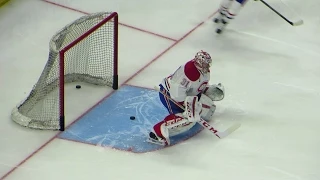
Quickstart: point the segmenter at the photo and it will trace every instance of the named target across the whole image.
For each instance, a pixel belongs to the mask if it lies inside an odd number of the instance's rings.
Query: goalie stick
[[[256,0],[254,1],[259,1],[261,2],[270,9],[278,15],[287,22],[293,26],[298,26],[303,24],[303,20],[301,19],[295,22],[292,21],[288,19],[280,13],[267,3],[263,0]]]
[[[239,123],[233,125],[227,129],[225,131],[221,132],[217,130],[207,122],[201,118],[199,119],[201,120],[197,122],[206,129],[213,133],[215,135],[219,138],[223,138],[227,136],[236,130],[242,125]],[[154,88],[163,95],[179,107],[184,110],[185,109],[182,105],[178,103],[166,94],[161,91],[158,86],[155,86]],[[178,124],[174,126],[178,126],[181,122],[181,124],[186,122],[186,120],[184,121],[182,121]]]

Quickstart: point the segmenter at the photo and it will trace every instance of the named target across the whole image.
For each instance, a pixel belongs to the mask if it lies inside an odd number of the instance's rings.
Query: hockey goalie
[[[210,121],[211,120],[216,108],[214,101],[219,101],[223,99],[225,91],[222,84],[213,85],[209,85],[210,75],[210,69],[212,62],[211,56],[207,52],[201,51],[196,53],[195,57],[191,60],[182,65],[172,74],[164,79],[159,86],[160,91],[159,93],[159,97],[162,103],[169,113],[163,120],[154,125],[152,130],[149,134],[148,141],[154,143],[162,145],[170,145],[170,137],[187,131],[193,127],[201,118],[206,121]]]

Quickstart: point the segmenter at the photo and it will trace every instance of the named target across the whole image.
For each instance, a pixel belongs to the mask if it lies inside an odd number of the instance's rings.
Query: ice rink
[[[114,180],[320,180],[320,33],[319,0],[268,0],[268,2],[292,19],[298,17],[286,9],[282,2],[286,3],[299,14],[304,21],[304,25],[292,27],[260,2],[249,1],[223,34],[217,36],[212,19],[219,7],[220,0],[52,0],[48,1],[36,0],[11,0],[0,9],[0,119],[0,180],[91,180],[95,179]],[[212,122],[217,128],[223,129],[236,122],[240,122],[243,126],[225,139],[219,139],[205,130],[184,142],[161,150],[144,153],[134,153],[97,145],[71,141],[59,137],[60,131],[33,130],[23,127],[10,120],[11,110],[26,97],[38,79],[48,58],[49,42],[52,36],[67,24],[86,14],[101,11],[113,11],[119,13],[119,77],[120,91],[127,86],[151,89],[183,63],[191,59],[197,51],[204,50],[210,53],[213,59],[210,83],[222,83],[226,89],[226,96],[224,100],[216,103],[217,109]],[[99,101],[109,98],[113,90],[103,88],[91,93],[94,87],[79,94],[70,90],[66,105],[66,120],[68,127],[81,116],[90,112]]]

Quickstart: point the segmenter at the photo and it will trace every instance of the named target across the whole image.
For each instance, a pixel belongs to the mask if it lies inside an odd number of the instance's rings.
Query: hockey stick
[[[260,1],[270,9],[278,15],[287,22],[293,26],[298,26],[303,24],[303,20],[301,19],[295,22],[291,21],[284,16],[280,13],[277,11],[267,3],[263,0],[254,0],[256,1]]]
[[[201,118],[200,117],[200,121],[198,121],[199,124],[214,134],[219,138],[223,138],[227,136],[233,132],[241,126],[241,124],[235,124],[230,127],[224,131],[222,132],[220,132],[217,130],[207,122]],[[155,86],[154,88],[163,95],[183,110],[185,109],[182,105],[178,103],[166,94],[160,90],[158,86]],[[183,122],[182,122],[180,123],[185,123]]]

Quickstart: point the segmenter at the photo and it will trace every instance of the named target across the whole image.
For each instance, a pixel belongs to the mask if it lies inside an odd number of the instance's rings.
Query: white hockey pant
[[[242,4],[235,0],[222,0],[221,6],[219,12],[224,15],[223,21],[224,20],[225,22],[229,22],[230,19],[234,19],[234,18],[239,12],[243,5],[244,4]]]

